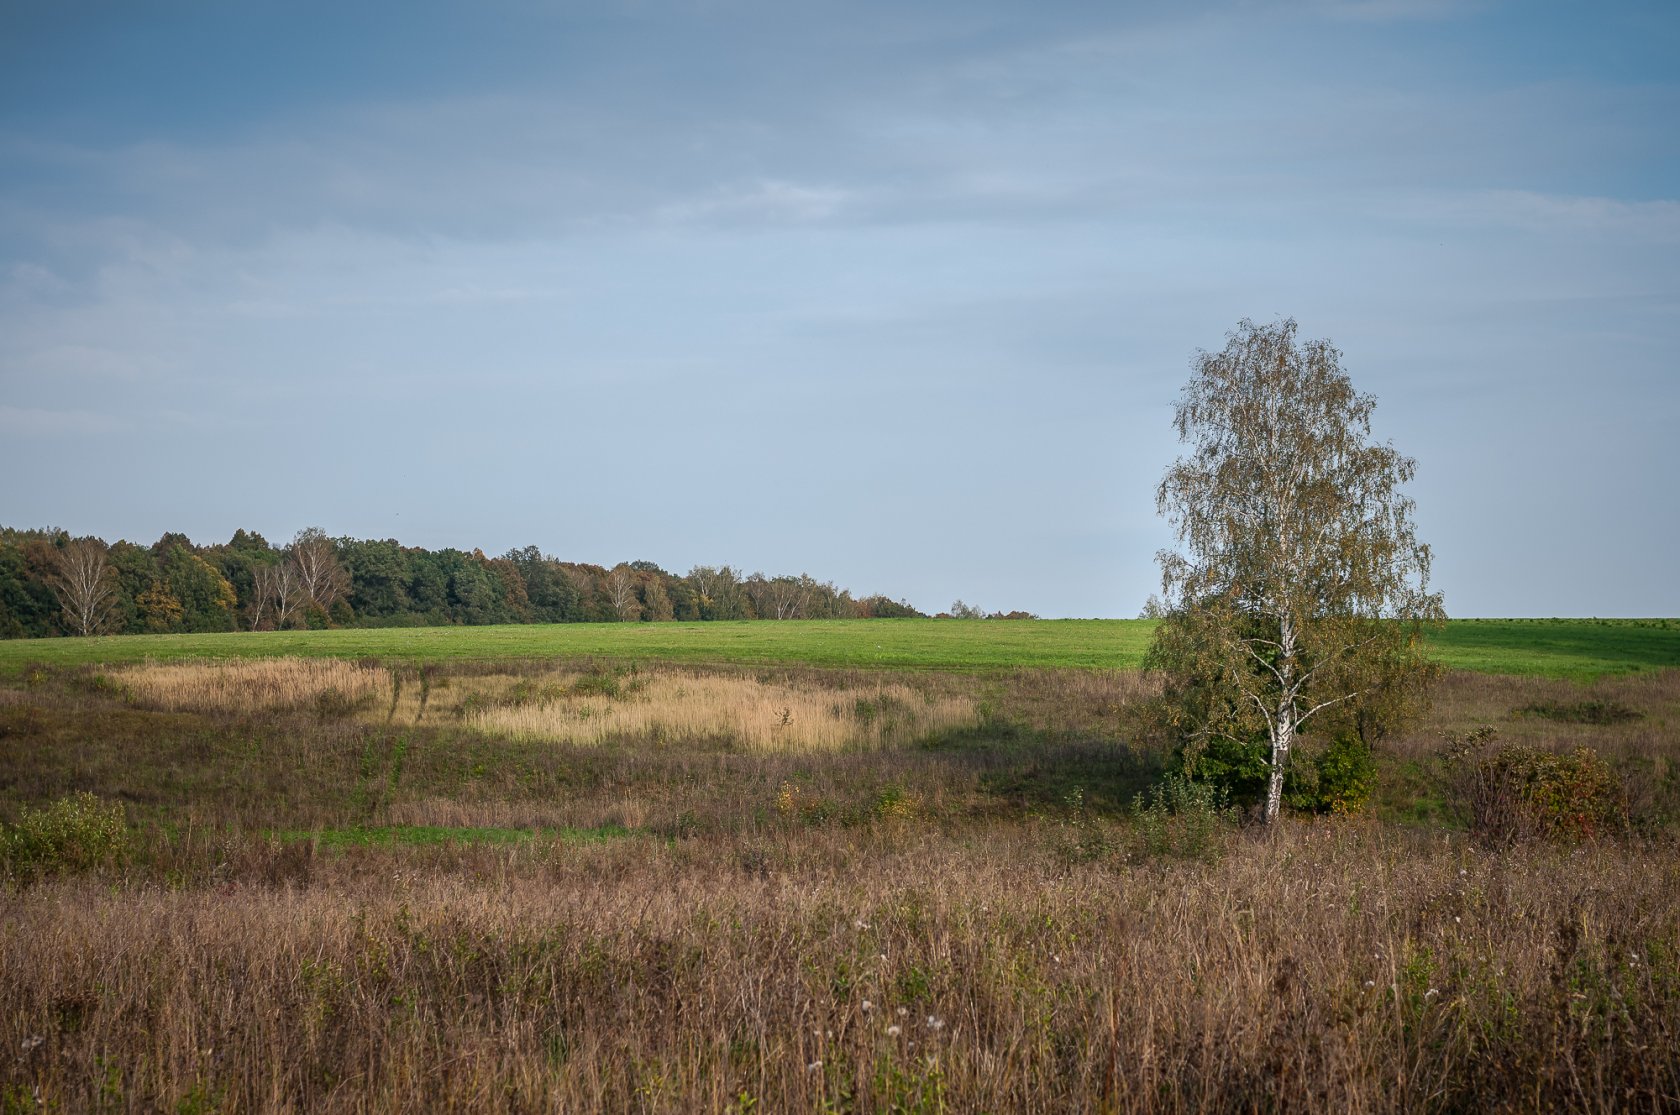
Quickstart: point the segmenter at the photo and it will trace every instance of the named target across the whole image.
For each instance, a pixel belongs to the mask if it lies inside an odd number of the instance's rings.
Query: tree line
[[[240,529],[224,544],[197,546],[184,534],[168,533],[150,546],[72,536],[61,530],[0,529],[0,637],[261,630],[347,626],[413,626],[533,623],[924,617],[908,603],[879,594],[861,596],[810,576],[747,574],[732,566],[699,566],[677,575],[645,560],[610,566],[562,561],[529,545],[489,558],[481,550],[425,549],[390,541],[332,537],[316,527],[302,530],[286,545],[273,546],[262,535]],[[965,619],[977,611],[959,602],[954,606]]]

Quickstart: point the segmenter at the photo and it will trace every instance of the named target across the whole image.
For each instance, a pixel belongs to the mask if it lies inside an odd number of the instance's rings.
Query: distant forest
[[[729,566],[698,566],[679,576],[645,560],[608,567],[559,560],[530,545],[496,557],[453,549],[428,550],[384,541],[333,538],[312,527],[278,548],[256,533],[238,530],[227,543],[199,547],[183,534],[167,533],[151,546],[73,537],[61,530],[0,529],[0,638],[131,633],[204,632],[298,628],[716,620],[923,617],[913,605],[878,594],[862,597],[808,576],[745,574]],[[946,615],[982,619],[982,612],[958,601]],[[1031,618],[1016,611],[989,618]]]

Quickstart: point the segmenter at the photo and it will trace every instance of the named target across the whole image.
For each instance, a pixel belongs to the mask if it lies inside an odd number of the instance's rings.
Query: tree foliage
[[[184,534],[169,532],[150,546],[120,540],[108,546],[97,538],[72,540],[62,529],[23,530],[0,527],[0,637],[31,637],[98,632],[128,633],[280,629],[310,626],[405,626],[463,624],[850,618],[922,615],[909,604],[878,595],[855,600],[849,591],[807,576],[745,574],[731,566],[695,566],[688,575],[673,574],[643,559],[611,566],[564,562],[530,545],[493,558],[478,550],[408,548],[397,541],[333,538],[319,528],[303,529],[284,547],[273,546],[260,534],[239,529],[226,543],[198,547]],[[79,581],[83,595],[71,600],[65,563],[85,557],[90,563]]]
[[[1175,410],[1175,429],[1190,451],[1169,468],[1157,492],[1158,508],[1170,521],[1184,550],[1161,552],[1164,612],[1149,661],[1167,676],[1167,716],[1182,738],[1190,772],[1221,776],[1238,786],[1263,781],[1264,817],[1275,821],[1282,805],[1292,749],[1304,730],[1324,741],[1355,740],[1367,745],[1413,712],[1433,671],[1422,652],[1421,626],[1445,618],[1440,595],[1429,591],[1430,550],[1415,538],[1412,502],[1401,489],[1414,475],[1416,462],[1370,436],[1374,397],[1358,393],[1340,366],[1341,355],[1327,340],[1297,342],[1294,320],[1259,326],[1245,319],[1218,353],[1200,352]]]

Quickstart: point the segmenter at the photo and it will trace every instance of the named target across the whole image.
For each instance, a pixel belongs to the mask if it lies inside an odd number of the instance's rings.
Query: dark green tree
[[[379,541],[342,538],[337,541],[338,554],[350,577],[349,606],[356,616],[366,621],[388,622],[413,610],[408,590],[412,575],[408,552],[394,539]]]

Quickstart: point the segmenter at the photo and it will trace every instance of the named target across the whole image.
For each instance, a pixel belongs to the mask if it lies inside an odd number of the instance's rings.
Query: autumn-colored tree
[[[507,614],[507,622],[524,623],[533,622],[535,616],[527,585],[520,566],[507,557],[491,559],[483,558],[482,551],[476,551],[502,588],[502,605]]]
[[[807,574],[796,577],[785,575],[767,579],[762,573],[753,573],[745,582],[745,589],[759,618],[780,620],[806,618],[807,609],[817,585]]]
[[[331,539],[319,528],[308,528],[280,551],[255,532],[238,529],[226,543],[197,547],[186,534],[168,532],[150,546],[120,540],[105,549],[109,577],[91,582],[108,586],[107,611],[91,614],[98,630],[128,633],[165,630],[198,632],[322,625],[553,622],[740,620],[764,618],[816,619],[918,614],[906,604],[881,597],[860,602],[844,589],[808,576],[753,577],[749,586],[733,567],[697,567],[682,578],[647,560],[632,561],[613,568],[558,561],[532,545],[493,559],[476,550],[403,548],[396,540]],[[66,612],[60,566],[67,540],[64,530],[0,528],[0,637],[36,637],[84,627]]]
[[[181,623],[186,630],[197,632],[234,630],[236,626],[237,595],[232,585],[218,568],[193,551],[173,545],[159,561],[169,592],[182,607]]]
[[[745,619],[741,581],[738,571],[727,564],[719,567],[699,566],[692,568],[686,579],[692,587],[699,618],[708,620]]]
[[[532,621],[549,623],[572,621],[581,618],[582,606],[577,586],[572,579],[554,558],[543,555],[537,546],[528,546],[509,551],[505,556],[517,569],[526,587],[526,594]]]
[[[136,601],[139,617],[145,631],[154,633],[171,632],[179,629],[184,613],[182,604],[162,581],[154,581],[149,587],[138,595]]]
[[[642,620],[649,622],[664,622],[674,619],[674,610],[671,598],[665,587],[665,577],[662,571],[655,571],[642,573],[638,592],[642,607]]]

